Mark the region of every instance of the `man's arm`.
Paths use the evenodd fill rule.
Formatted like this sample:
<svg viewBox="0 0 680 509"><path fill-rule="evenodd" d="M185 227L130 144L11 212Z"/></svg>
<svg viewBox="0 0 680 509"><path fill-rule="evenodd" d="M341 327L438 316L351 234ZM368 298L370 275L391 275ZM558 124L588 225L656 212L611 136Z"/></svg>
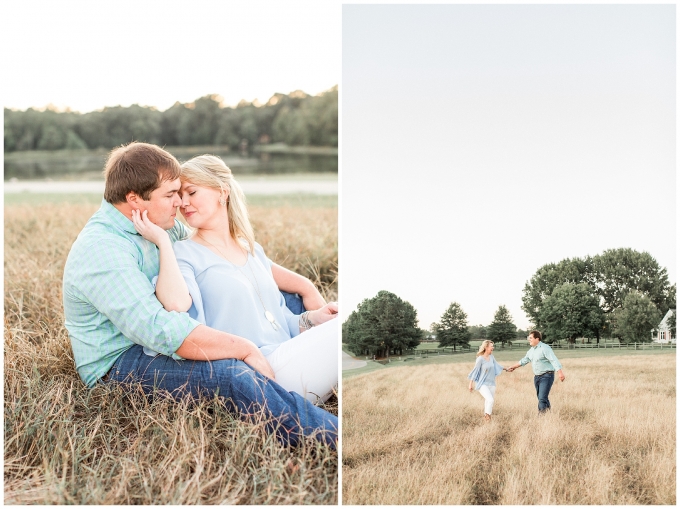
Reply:
<svg viewBox="0 0 680 509"><path fill-rule="evenodd" d="M516 369L527 364L531 361L528 356L523 357L519 362L514 365L507 368L507 372L512 372Z"/></svg>
<svg viewBox="0 0 680 509"><path fill-rule="evenodd" d="M213 329L204 325L198 325L185 339L175 353L185 359L204 361L208 360L235 359L241 360L259 372L273 380L276 378L268 362L255 344L245 338Z"/></svg>
<svg viewBox="0 0 680 509"><path fill-rule="evenodd" d="M273 262L270 270L279 289L286 292L299 294L302 298L306 310L316 310L322 308L326 303L318 290L310 280Z"/></svg>
<svg viewBox="0 0 680 509"><path fill-rule="evenodd" d="M552 349L552 348L547 345L545 345L549 347L543 349L543 354L545 358L549 361L556 372L560 380L563 382L566 378L563 372L563 368L560 362L557 358Z"/></svg>

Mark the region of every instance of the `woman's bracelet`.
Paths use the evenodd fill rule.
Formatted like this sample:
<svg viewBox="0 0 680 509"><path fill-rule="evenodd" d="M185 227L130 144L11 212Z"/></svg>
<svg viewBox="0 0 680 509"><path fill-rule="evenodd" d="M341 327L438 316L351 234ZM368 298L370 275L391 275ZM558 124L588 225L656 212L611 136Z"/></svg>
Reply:
<svg viewBox="0 0 680 509"><path fill-rule="evenodd" d="M305 311L300 315L299 322L299 326L301 330L307 330L311 329L314 325L311 322L308 316L310 312L309 311Z"/></svg>

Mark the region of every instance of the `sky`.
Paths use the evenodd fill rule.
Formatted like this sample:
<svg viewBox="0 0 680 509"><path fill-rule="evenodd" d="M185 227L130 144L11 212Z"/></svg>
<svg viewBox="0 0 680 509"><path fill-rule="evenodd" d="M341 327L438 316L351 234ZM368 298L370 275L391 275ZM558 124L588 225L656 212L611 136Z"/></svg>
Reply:
<svg viewBox="0 0 680 509"><path fill-rule="evenodd" d="M289 93L299 89L314 95L337 85L340 79L340 56L341 10L338 2L303 2L194 0L190 1L164 0L94 2L87 0L23 0L3 3L1 27L3 83L0 99L5 107L23 110L29 107L43 108L51 104L58 108L86 112L109 106L139 104L165 110L177 101L188 103L208 94L220 94L225 105L234 106L241 100L266 102L274 93Z"/></svg>
<svg viewBox="0 0 680 509"><path fill-rule="evenodd" d="M649 252L668 271L671 282L676 282L675 39L675 5L344 5L343 9L341 105L342 129L340 299L343 320L363 300L387 289L416 307L422 328L438 320L452 302L458 302L467 314L469 324L489 324L499 306L506 305L519 328L531 325L521 307L522 288L540 266L567 258L598 254L606 249L626 247Z"/></svg>

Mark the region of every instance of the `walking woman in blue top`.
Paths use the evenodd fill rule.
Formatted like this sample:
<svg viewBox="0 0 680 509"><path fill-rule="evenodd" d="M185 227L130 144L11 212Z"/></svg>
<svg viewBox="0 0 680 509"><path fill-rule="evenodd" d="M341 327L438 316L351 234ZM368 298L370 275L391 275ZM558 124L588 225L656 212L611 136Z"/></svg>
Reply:
<svg viewBox="0 0 680 509"><path fill-rule="evenodd" d="M474 369L468 374L470 392L473 391L473 382L475 382L475 389L478 390L485 400L484 417L485 421L490 421L494 403L496 387L495 380L496 376L500 374L506 369L497 363L492 353L495 347L493 342L489 340L484 340L481 344L477 353L477 358Z"/></svg>

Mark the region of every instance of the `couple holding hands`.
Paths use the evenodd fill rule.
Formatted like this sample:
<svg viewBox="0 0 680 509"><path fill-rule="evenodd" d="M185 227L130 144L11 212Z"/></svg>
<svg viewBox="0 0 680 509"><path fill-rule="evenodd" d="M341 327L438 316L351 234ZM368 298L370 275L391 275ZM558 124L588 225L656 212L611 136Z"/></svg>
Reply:
<svg viewBox="0 0 680 509"><path fill-rule="evenodd" d="M473 392L473 383L485 401L484 417L486 421L490 421L495 398L496 387L495 378L504 371L512 372L516 369L531 362L534 374L534 384L538 401L538 409L539 415L545 413L551 406L548 398L550 390L553 384L556 371L561 381L565 380L562 366L551 347L541 341L542 336L539 331L533 330L527 339L531 347L525 356L516 364L508 368L503 367L497 362L492 354L495 344L489 340L485 340L481 343L474 369L468 374L469 384L469 391Z"/></svg>

